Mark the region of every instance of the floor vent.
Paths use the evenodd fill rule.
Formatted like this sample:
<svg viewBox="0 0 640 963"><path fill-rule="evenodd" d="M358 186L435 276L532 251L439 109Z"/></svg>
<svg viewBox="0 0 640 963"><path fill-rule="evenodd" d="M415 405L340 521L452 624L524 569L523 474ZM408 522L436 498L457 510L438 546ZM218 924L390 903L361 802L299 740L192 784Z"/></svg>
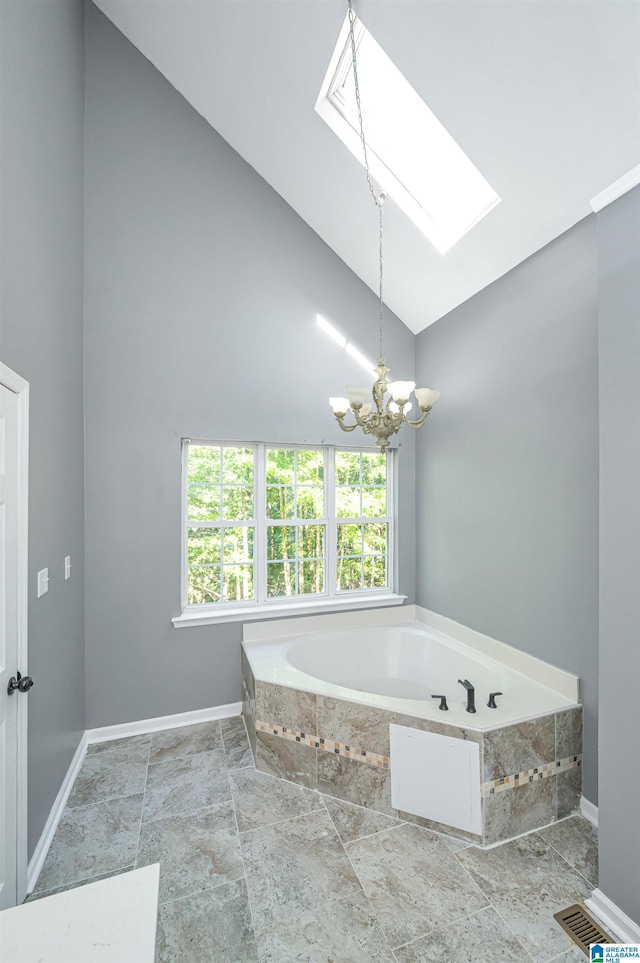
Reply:
<svg viewBox="0 0 640 963"><path fill-rule="evenodd" d="M608 935L580 904L574 904L559 912L554 914L555 919L571 938L584 952L588 957L590 944L597 943L605 944L614 942Z"/></svg>

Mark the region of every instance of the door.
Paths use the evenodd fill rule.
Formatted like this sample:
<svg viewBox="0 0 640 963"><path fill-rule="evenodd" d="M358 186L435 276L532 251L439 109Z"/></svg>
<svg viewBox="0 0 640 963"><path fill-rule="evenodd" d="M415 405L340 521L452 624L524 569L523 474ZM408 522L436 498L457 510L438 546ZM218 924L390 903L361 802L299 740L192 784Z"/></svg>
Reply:
<svg viewBox="0 0 640 963"><path fill-rule="evenodd" d="M0 910L14 905L23 898L26 884L26 694L18 690L8 693L11 678L16 679L20 668L26 676L26 587L24 583L26 567L26 488L22 475L26 461L24 425L26 396L6 386L10 380L18 390L21 379L5 377L8 368L0 367Z"/></svg>

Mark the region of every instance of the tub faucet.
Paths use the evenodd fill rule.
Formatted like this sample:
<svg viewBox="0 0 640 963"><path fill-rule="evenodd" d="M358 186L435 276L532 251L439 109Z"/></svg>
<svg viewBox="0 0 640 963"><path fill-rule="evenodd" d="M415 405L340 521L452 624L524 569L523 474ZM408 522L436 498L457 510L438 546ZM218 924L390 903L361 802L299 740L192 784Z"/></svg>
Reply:
<svg viewBox="0 0 640 963"><path fill-rule="evenodd" d="M467 691L467 704L466 711L472 713L476 713L475 702L475 690L473 685L466 679L464 680L458 679L459 683L464 686Z"/></svg>

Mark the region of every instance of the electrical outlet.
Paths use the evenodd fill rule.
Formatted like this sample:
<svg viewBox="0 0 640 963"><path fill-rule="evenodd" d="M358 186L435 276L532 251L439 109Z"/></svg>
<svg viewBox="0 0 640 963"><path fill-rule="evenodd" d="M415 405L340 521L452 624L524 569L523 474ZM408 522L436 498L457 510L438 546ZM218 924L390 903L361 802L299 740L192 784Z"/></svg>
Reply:
<svg viewBox="0 0 640 963"><path fill-rule="evenodd" d="M64 577L67 581L71 576L71 560L70 556L66 556L64 563Z"/></svg>
<svg viewBox="0 0 640 963"><path fill-rule="evenodd" d="M45 568L37 573L37 597L39 598L43 595L48 592L48 585L49 581L48 568Z"/></svg>

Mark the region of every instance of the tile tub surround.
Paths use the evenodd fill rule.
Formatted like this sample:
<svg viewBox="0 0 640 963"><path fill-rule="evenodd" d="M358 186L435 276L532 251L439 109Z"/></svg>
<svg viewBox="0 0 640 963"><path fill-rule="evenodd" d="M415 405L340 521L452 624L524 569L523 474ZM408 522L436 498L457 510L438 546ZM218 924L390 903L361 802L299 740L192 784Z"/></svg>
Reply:
<svg viewBox="0 0 640 963"><path fill-rule="evenodd" d="M106 760L98 774L91 766L81 780L85 803L66 808L32 899L73 888L156 860L161 864L156 963L276 963L344 961L350 963L432 963L436 959L451 963L479 963L489 958L504 963L557 963L575 959L568 938L551 915L590 891L597 870L597 846L594 827L578 814L525 838L484 851L447 836L259 772L253 767L241 719L204 724L201 731L166 732L155 744L180 754L148 764L144 792L103 799L105 784L119 790L118 783L103 780L110 756L115 774L123 764L118 752L140 748L139 737L103 745L99 752ZM160 812L145 821L141 819L147 791L154 799L171 800L175 785L175 770L186 763L202 782L189 784L180 813ZM388 770L362 764L344 756L324 752L320 757L333 765L355 767L375 778L388 777ZM201 807L210 795L225 797ZM219 793L226 778L229 792ZM206 763L193 769L198 756Z"/></svg>
<svg viewBox="0 0 640 963"><path fill-rule="evenodd" d="M248 694L244 708L248 728L253 720L256 745L255 757L257 769L360 806L488 846L553 823L578 809L581 791L582 710L579 705L529 721L482 732L257 680L245 655L243 659L243 691ZM480 745L483 836L461 832L391 808L389 729L391 723L476 742Z"/></svg>

